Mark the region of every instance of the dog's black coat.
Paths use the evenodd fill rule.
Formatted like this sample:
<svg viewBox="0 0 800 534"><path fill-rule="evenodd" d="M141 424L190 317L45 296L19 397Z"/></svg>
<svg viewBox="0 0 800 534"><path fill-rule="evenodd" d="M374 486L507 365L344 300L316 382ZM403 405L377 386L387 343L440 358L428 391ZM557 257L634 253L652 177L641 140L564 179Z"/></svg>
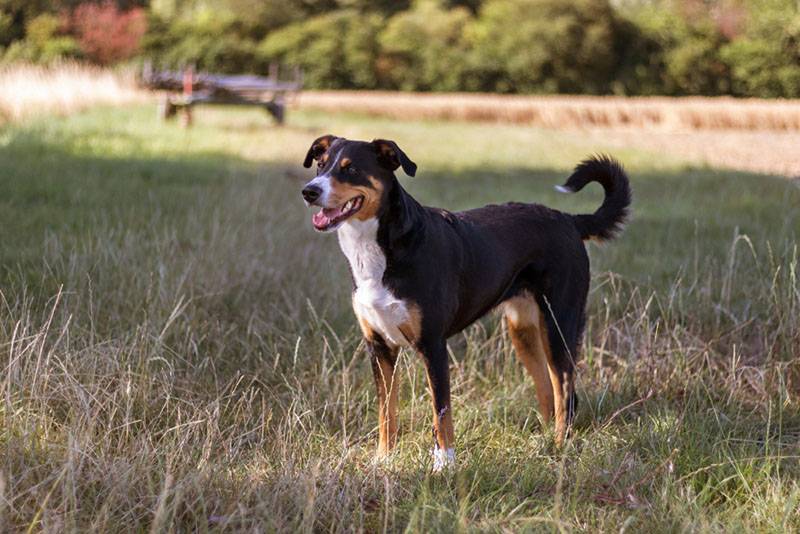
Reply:
<svg viewBox="0 0 800 534"><path fill-rule="evenodd" d="M424 309L421 342L430 337L449 337L465 328L500 303L525 290L532 292L547 317L553 347L564 345L552 321L557 321L568 346L573 346L583 331L585 302L589 284L589 263L583 240L594 237L602 239L610 237L624 220L630 200L628 181L619 165L608 158L591 159L580 165L565 186L578 191L590 181L598 180L606 188L606 200L594 215L570 215L537 204L507 203L453 213L440 209L423 207L396 182L388 193L387 209L380 215L378 242L387 258L384 282L398 298L411 300Z"/></svg>
<svg viewBox="0 0 800 534"><path fill-rule="evenodd" d="M578 191L593 180L599 182L605 190L605 201L594 214L572 215L537 204L511 203L484 207L455 213L422 206L405 191L392 172L399 167L416 166L392 143L397 157L380 171L375 171L375 150L350 150L355 165L379 176L384 188L382 206L377 214L379 221L377 240L386 258L383 284L398 298L416 303L421 311L421 329L416 344L428 367L437 410L449 407L448 363L445 340L463 329L501 303L524 292L534 296L545 320L553 359L560 373L572 375L585 322L585 308L590 280L589 261L583 240L610 238L620 229L628 213L631 195L628 179L620 165L608 157L592 158L580 164L563 187L570 191ZM373 357L386 357L388 347L379 338L369 343ZM335 139L330 151L343 150L348 143L371 144ZM570 420L574 406L574 395L568 411ZM342 176L341 180L355 180L359 178Z"/></svg>

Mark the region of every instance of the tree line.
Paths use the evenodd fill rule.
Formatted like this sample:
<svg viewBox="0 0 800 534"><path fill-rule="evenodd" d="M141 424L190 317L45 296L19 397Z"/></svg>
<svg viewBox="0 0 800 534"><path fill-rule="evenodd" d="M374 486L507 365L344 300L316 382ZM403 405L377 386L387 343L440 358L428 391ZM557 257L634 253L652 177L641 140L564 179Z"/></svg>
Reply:
<svg viewBox="0 0 800 534"><path fill-rule="evenodd" d="M429 91L473 91L528 94L559 93L643 95L722 95L765 97L800 97L800 2L796 0L153 0L86 1L74 0L0 0L0 61L48 62L67 57L103 64L150 60L158 67L175 68L191 65L200 70L228 73L266 73L272 62L302 67L307 87L326 89L375 89Z"/></svg>

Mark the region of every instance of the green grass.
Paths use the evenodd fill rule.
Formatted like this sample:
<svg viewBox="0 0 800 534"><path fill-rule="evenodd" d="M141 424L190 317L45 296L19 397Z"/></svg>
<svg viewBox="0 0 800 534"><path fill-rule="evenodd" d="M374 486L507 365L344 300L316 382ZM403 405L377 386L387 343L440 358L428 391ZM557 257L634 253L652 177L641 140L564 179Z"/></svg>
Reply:
<svg viewBox="0 0 800 534"><path fill-rule="evenodd" d="M392 121L345 115L292 114L284 129L269 128L260 112L204 109L189 131L156 122L154 109L131 107L0 128L0 530L197 531L489 530L779 531L800 529L800 292L797 239L800 228L800 187L785 179L688 167L664 154L617 151L633 178L636 215L621 239L601 248L590 246L594 276L585 346L578 384L581 405L573 439L560 451L536 415L533 387L516 361L500 321L493 315L450 340L459 468L445 475L431 475L429 403L421 366L411 352L401 358L401 443L390 461L373 461L377 433L372 378L349 305L347 267L333 236L314 234L298 193L307 171L299 166L311 140L322 133L395 139L420 166L418 177L401 180L421 202L456 209L505 200L536 201L573 212L593 210L602 198L596 187L573 196L557 195L552 189L582 157L606 147L588 146L579 134L497 125Z"/></svg>

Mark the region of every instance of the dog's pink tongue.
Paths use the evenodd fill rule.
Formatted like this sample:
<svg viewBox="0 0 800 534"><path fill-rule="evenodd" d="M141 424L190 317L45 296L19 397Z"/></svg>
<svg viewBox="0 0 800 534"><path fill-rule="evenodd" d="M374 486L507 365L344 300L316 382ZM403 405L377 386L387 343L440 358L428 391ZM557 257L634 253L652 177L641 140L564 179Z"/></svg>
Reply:
<svg viewBox="0 0 800 534"><path fill-rule="evenodd" d="M341 210L338 208L325 208L312 216L312 223L315 227L320 229L324 228L329 225L334 218L341 214Z"/></svg>

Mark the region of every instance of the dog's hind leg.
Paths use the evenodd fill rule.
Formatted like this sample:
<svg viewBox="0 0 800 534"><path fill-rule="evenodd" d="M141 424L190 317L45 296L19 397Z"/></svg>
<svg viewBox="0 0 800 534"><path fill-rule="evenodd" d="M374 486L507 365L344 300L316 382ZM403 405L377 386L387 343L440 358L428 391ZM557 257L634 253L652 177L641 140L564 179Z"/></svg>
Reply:
<svg viewBox="0 0 800 534"><path fill-rule="evenodd" d="M377 391L379 432L378 456L386 456L397 443L398 428L397 419L398 379L396 371L396 360L398 351L387 346L381 338L367 339L367 345Z"/></svg>
<svg viewBox="0 0 800 534"><path fill-rule="evenodd" d="M578 336L582 328L582 310L571 310L561 313L548 307L541 317L540 338L545 349L548 365L548 370L553 389L555 418L555 443L560 446L568 436L577 406L577 397L575 393L575 367L578 354Z"/></svg>
<svg viewBox="0 0 800 534"><path fill-rule="evenodd" d="M554 417L554 396L548 369L548 360L541 334L542 330L541 312L534 298L529 294L523 294L510 299L504 303L504 311L510 337L516 353L517 357L533 380L542 420L546 424Z"/></svg>
<svg viewBox="0 0 800 534"><path fill-rule="evenodd" d="M552 357L548 367L550 377L553 387L555 418L555 441L556 445L561 446L566 438L569 434L569 429L574 415L575 405L574 382L574 370L561 370L559 365L552 363Z"/></svg>

